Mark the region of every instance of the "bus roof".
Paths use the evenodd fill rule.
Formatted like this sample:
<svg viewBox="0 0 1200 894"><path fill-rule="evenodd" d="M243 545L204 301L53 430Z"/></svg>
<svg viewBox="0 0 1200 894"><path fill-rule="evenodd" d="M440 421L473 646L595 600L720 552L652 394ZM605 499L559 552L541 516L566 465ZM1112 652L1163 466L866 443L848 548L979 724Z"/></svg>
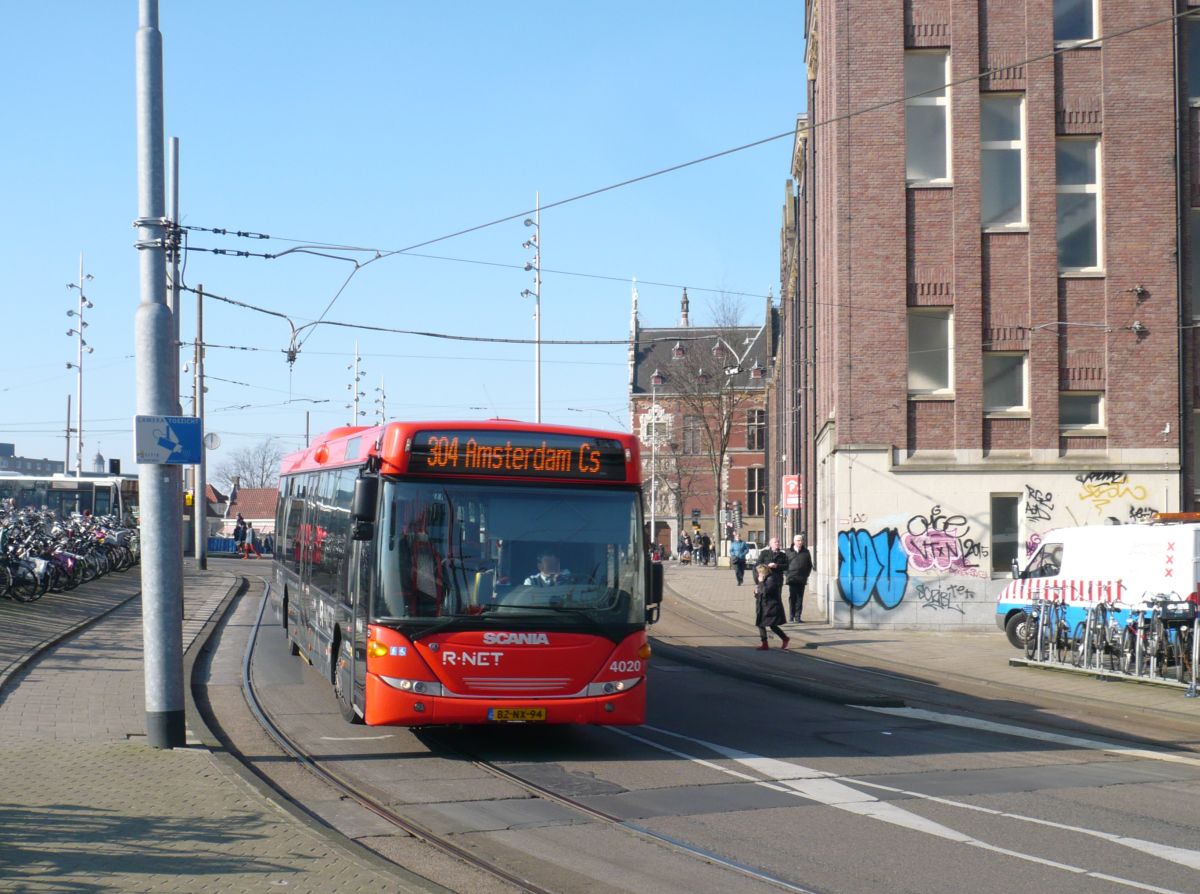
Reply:
<svg viewBox="0 0 1200 894"><path fill-rule="evenodd" d="M324 469L362 466L377 456L382 475L408 474L444 478L517 480L522 481L589 481L611 485L641 483L638 440L630 433L501 419L492 420L392 422L376 426L345 426L317 436L306 449L283 457L281 475Z"/></svg>

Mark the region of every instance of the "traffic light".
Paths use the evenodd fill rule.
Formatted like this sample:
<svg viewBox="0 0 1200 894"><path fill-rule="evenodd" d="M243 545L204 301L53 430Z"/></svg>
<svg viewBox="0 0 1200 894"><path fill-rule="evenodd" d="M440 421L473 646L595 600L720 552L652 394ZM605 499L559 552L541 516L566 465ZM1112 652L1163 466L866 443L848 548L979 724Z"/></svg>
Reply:
<svg viewBox="0 0 1200 894"><path fill-rule="evenodd" d="M193 491L188 489L185 493L185 506L189 507L193 506L194 500Z"/></svg>

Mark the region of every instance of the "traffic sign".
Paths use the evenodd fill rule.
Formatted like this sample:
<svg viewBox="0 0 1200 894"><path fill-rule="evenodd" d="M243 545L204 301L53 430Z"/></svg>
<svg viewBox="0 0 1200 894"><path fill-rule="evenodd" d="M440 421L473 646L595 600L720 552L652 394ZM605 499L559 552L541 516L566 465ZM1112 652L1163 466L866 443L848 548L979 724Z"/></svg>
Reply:
<svg viewBox="0 0 1200 894"><path fill-rule="evenodd" d="M173 416L151 416L137 415L135 419L135 461L140 464L163 464L180 465L199 464L201 457L201 420L197 417Z"/></svg>

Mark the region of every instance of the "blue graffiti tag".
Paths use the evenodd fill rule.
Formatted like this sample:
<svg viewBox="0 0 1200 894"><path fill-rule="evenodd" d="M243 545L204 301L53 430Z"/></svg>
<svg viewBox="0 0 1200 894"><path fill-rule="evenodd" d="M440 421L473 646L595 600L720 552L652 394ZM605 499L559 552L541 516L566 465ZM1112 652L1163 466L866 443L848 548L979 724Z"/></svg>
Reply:
<svg viewBox="0 0 1200 894"><path fill-rule="evenodd" d="M853 529L838 533L839 569L838 582L842 598L856 608L863 608L873 595L884 608L893 609L904 599L908 584L907 555L904 550L897 530L891 527L872 534L862 529Z"/></svg>

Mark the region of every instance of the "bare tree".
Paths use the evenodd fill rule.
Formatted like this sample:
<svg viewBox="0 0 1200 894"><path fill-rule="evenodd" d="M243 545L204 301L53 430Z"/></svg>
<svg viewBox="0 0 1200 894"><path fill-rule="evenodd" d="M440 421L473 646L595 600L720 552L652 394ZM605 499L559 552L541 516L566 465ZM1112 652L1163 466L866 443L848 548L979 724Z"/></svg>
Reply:
<svg viewBox="0 0 1200 894"><path fill-rule="evenodd" d="M683 534L685 521L683 515L685 505L694 498L707 497L709 493L701 490L704 479L696 460L704 461L702 457L690 456L683 453L681 443L677 440L659 445L657 456L657 479L663 490L659 495L660 507L667 513L672 513L675 519L677 535Z"/></svg>
<svg viewBox="0 0 1200 894"><path fill-rule="evenodd" d="M739 325L740 303L723 293L711 306L716 326L702 337L692 341L685 347L685 356L675 361L672 368L672 387L674 402L684 416L684 440L698 437L700 444L685 444L685 450L692 453L697 447L705 459L714 483L713 519L717 522L724 504L726 461L736 420L744 418L747 410L758 405L762 391L761 382L755 381L745 361L753 344L750 338L756 331ZM718 545L723 536L720 524L716 522L714 535Z"/></svg>
<svg viewBox="0 0 1200 894"><path fill-rule="evenodd" d="M257 444L237 450L217 466L214 476L217 482L224 486L226 490L232 490L235 479L239 482L241 487L258 488L275 487L278 483L281 461L285 453L270 437Z"/></svg>

